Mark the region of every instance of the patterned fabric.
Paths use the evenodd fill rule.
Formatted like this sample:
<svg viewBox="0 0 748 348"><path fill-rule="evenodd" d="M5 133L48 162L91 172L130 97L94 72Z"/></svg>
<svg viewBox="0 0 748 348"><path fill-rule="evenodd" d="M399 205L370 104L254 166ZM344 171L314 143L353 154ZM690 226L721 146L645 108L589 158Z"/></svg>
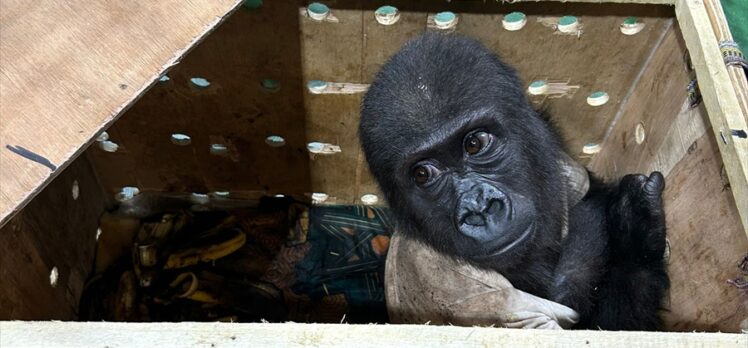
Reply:
<svg viewBox="0 0 748 348"><path fill-rule="evenodd" d="M346 321L353 322L386 321L386 308L384 302L384 265L392 228L392 220L387 209L378 207L358 206L315 206L310 210L309 217L310 224L307 238L311 248L303 259L296 266L296 284L291 288L295 293L308 295L313 301L333 296L344 295L348 308Z"/></svg>

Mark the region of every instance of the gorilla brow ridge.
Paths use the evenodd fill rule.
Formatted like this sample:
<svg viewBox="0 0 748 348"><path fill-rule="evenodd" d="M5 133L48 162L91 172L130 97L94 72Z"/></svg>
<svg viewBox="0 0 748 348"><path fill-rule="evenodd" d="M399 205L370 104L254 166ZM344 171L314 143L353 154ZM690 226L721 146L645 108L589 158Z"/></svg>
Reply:
<svg viewBox="0 0 748 348"><path fill-rule="evenodd" d="M478 121L488 118L489 114L497 112L493 106L489 107L482 107L476 110L469 111L466 113L442 123L438 130L430 134L424 142L420 146L413 150L413 154L421 153L431 149L436 145L441 144L456 134L462 134L465 130L469 129ZM494 116L490 118L495 120Z"/></svg>

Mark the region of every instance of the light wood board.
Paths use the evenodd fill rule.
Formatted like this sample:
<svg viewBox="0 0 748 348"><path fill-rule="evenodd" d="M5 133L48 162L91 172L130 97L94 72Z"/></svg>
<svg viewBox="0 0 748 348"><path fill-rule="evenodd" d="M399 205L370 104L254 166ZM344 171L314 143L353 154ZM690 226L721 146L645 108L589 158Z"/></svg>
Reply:
<svg viewBox="0 0 748 348"><path fill-rule="evenodd" d="M122 323L26 322L0 322L0 346L5 348L36 346L85 347L151 347L155 344L166 347L498 347L506 346L513 347L671 347L675 348L702 347L726 348L730 347L743 348L748 345L748 335L741 334L632 332L533 330L444 326L409 325L295 324L179 323Z"/></svg>
<svg viewBox="0 0 748 348"><path fill-rule="evenodd" d="M676 15L698 79L699 86L710 121L711 126L718 145L730 185L746 236L748 236L748 138L741 138L731 135L732 130L748 132L748 122L742 113L735 88L732 83L718 46L717 40L711 26L703 1L699 0L679 0L676 4Z"/></svg>
<svg viewBox="0 0 748 348"><path fill-rule="evenodd" d="M0 66L0 225L21 208L72 161L107 125L112 123L165 69L176 63L187 50L209 32L238 4L241 0L97 1L74 0L68 1L44 1L2 0L0 5L0 52L2 59ZM23 157L8 149L19 146L50 162L53 166L46 166Z"/></svg>

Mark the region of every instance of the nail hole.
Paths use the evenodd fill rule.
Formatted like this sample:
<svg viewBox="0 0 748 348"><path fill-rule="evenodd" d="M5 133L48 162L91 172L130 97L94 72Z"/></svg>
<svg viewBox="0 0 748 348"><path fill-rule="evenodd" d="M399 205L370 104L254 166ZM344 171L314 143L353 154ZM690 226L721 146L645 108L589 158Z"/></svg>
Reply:
<svg viewBox="0 0 748 348"><path fill-rule="evenodd" d="M263 1L261 0L245 0L243 4L244 7L248 9L255 9L259 8L263 5Z"/></svg>
<svg viewBox="0 0 748 348"><path fill-rule="evenodd" d="M437 13L434 17L434 23L438 29L447 29L451 27L456 23L457 17L454 13L449 11Z"/></svg>
<svg viewBox="0 0 748 348"><path fill-rule="evenodd" d="M378 196L373 194L366 194L360 197L363 204L367 205L371 205L376 204L379 200Z"/></svg>
<svg viewBox="0 0 748 348"><path fill-rule="evenodd" d="M109 134L105 131L104 131L98 135L96 139L97 142L101 142L106 141L109 139Z"/></svg>
<svg viewBox="0 0 748 348"><path fill-rule="evenodd" d="M131 199L140 193L140 191L138 187L130 186L124 186L126 187L122 187L120 192L119 192L115 195L115 199L120 202L123 202Z"/></svg>
<svg viewBox="0 0 748 348"><path fill-rule="evenodd" d="M216 155L224 155L228 153L228 149L226 145L222 144L211 144L210 149L210 153Z"/></svg>
<svg viewBox="0 0 748 348"><path fill-rule="evenodd" d="M308 151L314 154L332 154L337 153L342 151L340 146L335 145L326 143L316 142L309 142L307 146Z"/></svg>
<svg viewBox="0 0 748 348"><path fill-rule="evenodd" d="M196 87L201 88L205 88L209 87L211 83L206 79L202 77L194 77L190 79L190 82Z"/></svg>
<svg viewBox="0 0 748 348"><path fill-rule="evenodd" d="M203 204L203 205L208 203L210 199L208 195L206 194L201 193L193 192L190 197L190 199L193 203L198 204Z"/></svg>
<svg viewBox="0 0 748 348"><path fill-rule="evenodd" d="M606 92L602 91L596 91L588 96L587 99L587 103L592 106L600 106L606 104L609 100L609 96Z"/></svg>
<svg viewBox="0 0 748 348"><path fill-rule="evenodd" d="M309 17L315 20L319 21L323 20L328 16L329 12L329 7L321 3L313 3L307 6L307 12Z"/></svg>
<svg viewBox="0 0 748 348"><path fill-rule="evenodd" d="M261 86L267 91L271 92L275 92L279 90L280 88L280 84L277 80L271 79L263 79L261 82Z"/></svg>
<svg viewBox="0 0 748 348"><path fill-rule="evenodd" d="M170 77L168 75L164 75L159 78L159 83L164 84L170 81Z"/></svg>
<svg viewBox="0 0 748 348"><path fill-rule="evenodd" d="M635 17L628 17L620 24L620 31L625 35L634 35L638 33L646 26Z"/></svg>
<svg viewBox="0 0 748 348"><path fill-rule="evenodd" d="M271 147L281 147L285 145L286 143L284 138L280 136L275 135L271 135L266 138L265 141L266 144Z"/></svg>
<svg viewBox="0 0 748 348"><path fill-rule="evenodd" d="M126 84L120 84L119 87L121 90L126 90L128 87L128 85Z"/></svg>
<svg viewBox="0 0 748 348"><path fill-rule="evenodd" d="M517 31L521 29L525 26L527 22L526 15L521 12L512 12L503 17L502 24L503 28L509 31Z"/></svg>
<svg viewBox="0 0 748 348"><path fill-rule="evenodd" d="M119 146L115 143L111 141L107 140L99 142L99 147L104 151L108 152L112 152L112 153L117 151Z"/></svg>
<svg viewBox="0 0 748 348"><path fill-rule="evenodd" d="M557 28L560 32L567 33L572 33L577 31L578 27L578 21L577 17L573 16L564 16L559 19L558 23Z"/></svg>
<svg viewBox="0 0 748 348"><path fill-rule="evenodd" d="M307 87L310 92L313 93L318 94L324 91L327 87L327 82L319 80L312 80L307 83Z"/></svg>
<svg viewBox="0 0 748 348"><path fill-rule="evenodd" d="M585 154L594 154L598 153L601 149L600 145L596 143L589 143L585 145L584 144L582 151Z"/></svg>
<svg viewBox="0 0 748 348"><path fill-rule="evenodd" d="M383 6L378 8L375 12L375 18L377 22L383 25L391 25L397 22L400 18L399 11L395 7L386 5L388 6Z"/></svg>
<svg viewBox="0 0 748 348"><path fill-rule="evenodd" d="M540 95L544 94L548 91L549 87L547 82L543 80L536 80L531 83L528 87L528 92L532 95Z"/></svg>
<svg viewBox="0 0 748 348"><path fill-rule="evenodd" d="M171 134L171 139L170 139L173 144L180 146L185 146L190 144L191 142L191 137L185 134L179 133L175 133Z"/></svg>
<svg viewBox="0 0 748 348"><path fill-rule="evenodd" d="M312 199L312 203L315 204L319 204L324 202L330 197L326 194L324 193L313 193L311 197Z"/></svg>
<svg viewBox="0 0 748 348"><path fill-rule="evenodd" d="M59 272L57 267L55 265L51 270L49 276L50 285L54 288L57 284L59 276Z"/></svg>
<svg viewBox="0 0 748 348"><path fill-rule="evenodd" d="M307 144L307 147L310 152L317 153L322 151L324 147L324 144L319 142L311 142Z"/></svg>
<svg viewBox="0 0 748 348"><path fill-rule="evenodd" d="M635 130L635 140L637 144L641 144L645 141L646 135L643 123L642 124L641 122L636 125Z"/></svg>
<svg viewBox="0 0 748 348"><path fill-rule="evenodd" d="M74 200L77 200L79 196L79 184L77 180L74 180L72 184L72 196Z"/></svg>

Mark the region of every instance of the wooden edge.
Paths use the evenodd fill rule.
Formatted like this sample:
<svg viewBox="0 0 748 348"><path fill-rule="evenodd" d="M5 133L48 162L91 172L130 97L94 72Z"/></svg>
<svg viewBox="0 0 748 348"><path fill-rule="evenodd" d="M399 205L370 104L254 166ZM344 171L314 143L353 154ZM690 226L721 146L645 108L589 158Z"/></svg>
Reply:
<svg viewBox="0 0 748 348"><path fill-rule="evenodd" d="M531 2L545 2L549 1L566 2L593 3L619 3L642 4L649 4L670 5L674 5L678 0L500 0L503 2L508 3Z"/></svg>
<svg viewBox="0 0 748 348"><path fill-rule="evenodd" d="M461 347L492 346L527 347L550 346L577 347L643 346L650 347L748 347L748 334L588 331L534 330L446 326L412 325L367 325L286 323L282 324L255 323L139 323L75 322L37 322L5 321L0 323L0 346L5 348L39 346L78 347L151 347L157 344L162 347L379 347Z"/></svg>
<svg viewBox="0 0 748 348"><path fill-rule="evenodd" d="M724 41L733 41L733 37L730 30L728 23L722 8L720 0L704 0L705 6L712 23L712 27L720 43ZM744 115L748 121L748 81L746 78L746 74L742 66L738 65L733 65L727 67L733 86L737 90L740 105Z"/></svg>
<svg viewBox="0 0 748 348"><path fill-rule="evenodd" d="M748 131L748 125L740 107L737 94L732 84L724 62L704 4L702 0L679 0L676 4L676 15L698 79L699 88L723 159L724 165L744 230L748 237L748 139L730 135L733 130L739 130Z"/></svg>
<svg viewBox="0 0 748 348"><path fill-rule="evenodd" d="M12 206L0 211L0 227L4 226L10 219L22 209L48 185L84 151L93 143L102 130L106 129L114 123L122 115L156 83L163 73L176 64L199 43L205 38L227 18L231 14L243 4L243 0L234 0L233 4L229 7L225 13L217 17L211 22L205 24L202 31L188 42L184 48L175 52L171 59L164 63L158 73L154 74L146 81L142 88L136 91L132 96L116 109L112 111L112 115L106 119L101 124L96 130L86 130L92 133L87 143L82 144L73 152L68 155L65 161L61 163L43 180L37 183L34 188L26 192L26 195L14 202Z"/></svg>

